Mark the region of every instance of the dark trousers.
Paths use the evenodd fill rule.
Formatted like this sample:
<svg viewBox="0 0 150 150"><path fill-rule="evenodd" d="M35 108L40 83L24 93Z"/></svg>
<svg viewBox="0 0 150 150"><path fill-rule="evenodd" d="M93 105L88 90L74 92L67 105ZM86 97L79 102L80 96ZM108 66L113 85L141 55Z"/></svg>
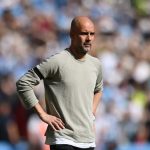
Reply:
<svg viewBox="0 0 150 150"><path fill-rule="evenodd" d="M57 144L59 145L52 145L50 146L50 150L94 150L94 148L79 148L69 145L61 144Z"/></svg>

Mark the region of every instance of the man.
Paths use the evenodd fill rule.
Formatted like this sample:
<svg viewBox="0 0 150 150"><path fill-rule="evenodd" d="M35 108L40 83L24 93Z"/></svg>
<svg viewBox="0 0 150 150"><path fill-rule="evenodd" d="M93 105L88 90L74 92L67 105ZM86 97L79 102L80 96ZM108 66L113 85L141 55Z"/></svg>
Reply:
<svg viewBox="0 0 150 150"><path fill-rule="evenodd" d="M91 49L92 45L95 35L95 30L93 22L87 17L79 16L74 18L71 24L70 35L71 39L71 43L70 47L44 61L43 62L27 72L17 83L17 90L19 94L22 99L24 105L28 108L34 107L41 120L48 124L48 127L46 133L46 144L49 144L51 150L93 150L95 146L95 139L93 117L95 115L98 104L102 94L102 74L101 65L98 59L91 56L87 54ZM41 78L44 82L45 92L45 96L47 112L44 111L40 105L33 91L33 87L40 83Z"/></svg>

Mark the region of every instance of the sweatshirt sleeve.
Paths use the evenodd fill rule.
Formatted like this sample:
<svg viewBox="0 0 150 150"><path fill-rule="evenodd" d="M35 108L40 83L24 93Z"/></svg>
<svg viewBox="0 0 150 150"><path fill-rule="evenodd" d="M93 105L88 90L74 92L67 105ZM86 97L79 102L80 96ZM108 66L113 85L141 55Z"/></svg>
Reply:
<svg viewBox="0 0 150 150"><path fill-rule="evenodd" d="M38 104L38 100L34 93L33 88L40 83L40 77L35 73L34 69L31 69L16 82L16 86L18 94L20 97L21 101L25 107L26 108L28 109L33 107L37 102Z"/></svg>
<svg viewBox="0 0 150 150"><path fill-rule="evenodd" d="M34 68L30 70L24 75L16 82L17 91L21 99L21 101L26 108L28 109L33 107L38 101L37 97L36 97L33 89L35 88L33 87L39 84L41 79L46 80L44 79L50 78L48 79L60 78L59 69L58 69L59 67L57 62L55 58L56 57L51 57L51 58L43 60L41 63Z"/></svg>

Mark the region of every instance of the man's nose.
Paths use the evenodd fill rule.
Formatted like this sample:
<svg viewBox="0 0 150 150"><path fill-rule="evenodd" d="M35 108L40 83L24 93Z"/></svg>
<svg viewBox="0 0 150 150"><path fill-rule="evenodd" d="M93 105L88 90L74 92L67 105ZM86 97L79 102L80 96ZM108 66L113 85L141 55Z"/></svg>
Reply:
<svg viewBox="0 0 150 150"><path fill-rule="evenodd" d="M89 33L86 38L86 40L91 41L91 35Z"/></svg>

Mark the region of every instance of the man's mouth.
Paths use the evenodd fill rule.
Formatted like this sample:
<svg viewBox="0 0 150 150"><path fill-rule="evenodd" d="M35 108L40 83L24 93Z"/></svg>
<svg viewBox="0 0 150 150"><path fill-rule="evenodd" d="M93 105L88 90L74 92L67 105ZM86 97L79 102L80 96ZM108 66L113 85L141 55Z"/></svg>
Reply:
<svg viewBox="0 0 150 150"><path fill-rule="evenodd" d="M90 47L92 45L90 44L84 44L85 47Z"/></svg>

